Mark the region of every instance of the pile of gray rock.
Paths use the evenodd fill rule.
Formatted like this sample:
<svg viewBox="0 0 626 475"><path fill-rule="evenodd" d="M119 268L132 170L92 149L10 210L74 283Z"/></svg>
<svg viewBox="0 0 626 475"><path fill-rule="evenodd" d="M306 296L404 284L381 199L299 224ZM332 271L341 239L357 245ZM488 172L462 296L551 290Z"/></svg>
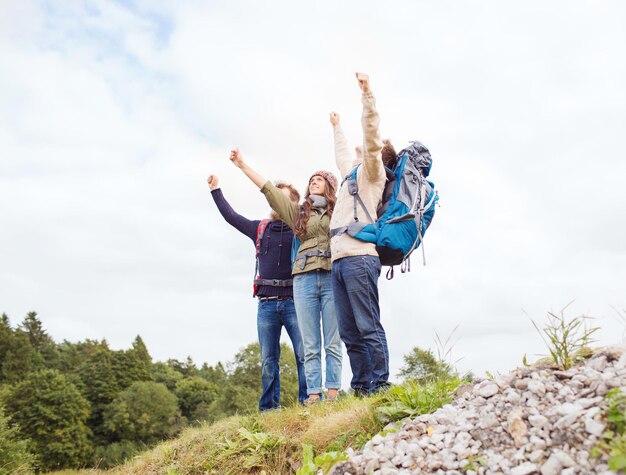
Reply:
<svg viewBox="0 0 626 475"><path fill-rule="evenodd" d="M626 354L612 350L605 350L586 360L584 364L562 371L548 367L520 368L504 376L485 380L471 386L461 388L455 401L430 414L405 421L398 430L385 436L378 435L366 444L362 452L349 452L349 460L336 465L331 473L335 475L352 474L382 475L393 474L489 475L494 474L531 475L611 474L606 459L589 457L592 447L597 444L605 429L601 406L608 391L616 387L626 389Z"/></svg>

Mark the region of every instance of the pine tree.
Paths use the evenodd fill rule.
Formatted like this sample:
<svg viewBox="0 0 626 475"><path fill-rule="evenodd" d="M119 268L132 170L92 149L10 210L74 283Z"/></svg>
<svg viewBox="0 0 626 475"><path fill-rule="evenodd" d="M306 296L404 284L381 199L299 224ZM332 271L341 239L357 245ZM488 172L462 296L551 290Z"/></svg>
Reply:
<svg viewBox="0 0 626 475"><path fill-rule="evenodd" d="M133 342L132 348L135 353L140 361L144 364L149 373L152 363L152 359L144 342L142 338L138 334Z"/></svg>
<svg viewBox="0 0 626 475"><path fill-rule="evenodd" d="M33 349L38 353L35 365L38 368L46 367L59 369L59 353L53 340L44 329L41 321L39 320L37 312L31 310L27 315L18 329L26 334Z"/></svg>
<svg viewBox="0 0 626 475"><path fill-rule="evenodd" d="M33 368L38 355L32 346L26 334L18 330L14 330L10 327L10 323L7 315L3 313L0 319L0 383L14 383L23 379L26 375Z"/></svg>
<svg viewBox="0 0 626 475"><path fill-rule="evenodd" d="M27 313L27 315L20 326L21 330L25 332L28 336L31 344L34 348L39 349L48 342L50 338L43 328L42 322L37 318L38 312L32 311Z"/></svg>

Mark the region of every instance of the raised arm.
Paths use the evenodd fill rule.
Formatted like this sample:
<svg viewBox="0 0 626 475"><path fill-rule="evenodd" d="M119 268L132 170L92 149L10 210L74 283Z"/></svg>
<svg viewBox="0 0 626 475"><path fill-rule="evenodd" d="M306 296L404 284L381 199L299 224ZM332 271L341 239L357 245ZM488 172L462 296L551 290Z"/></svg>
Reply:
<svg viewBox="0 0 626 475"><path fill-rule="evenodd" d="M330 121L333 127L336 163L342 177L346 176L350 172L352 165L352 159L344 133L341 127L339 114L335 112L330 112Z"/></svg>
<svg viewBox="0 0 626 475"><path fill-rule="evenodd" d="M360 73L356 73L357 79L362 92L362 98L363 110L362 114L363 142L364 148L363 152L364 176L370 181L376 181L385 173L382 161L381 151L383 147L379 132L379 124L380 120L379 115L376 109L375 99L370 89L369 78L366 74Z"/></svg>
<svg viewBox="0 0 626 475"><path fill-rule="evenodd" d="M239 149L231 150L230 159L233 164L242 170L247 177L248 177L260 190L267 181L267 180L249 166L244 160L243 155L239 151Z"/></svg>
<svg viewBox="0 0 626 475"><path fill-rule="evenodd" d="M219 186L218 176L214 175L210 175L207 180L213 198L217 206L218 210L225 220L228 223L242 233L254 241L256 238L256 233L259 221L250 220L235 212L223 195L222 191Z"/></svg>
<svg viewBox="0 0 626 475"><path fill-rule="evenodd" d="M270 206L276 213L287 225L293 229L298 215L299 205L293 201L288 197L288 193L284 192L269 181L268 181L262 186L261 191L264 195Z"/></svg>
<svg viewBox="0 0 626 475"><path fill-rule="evenodd" d="M247 175L253 183L258 186L260 190L265 196L270 206L280 217L284 221L291 227L294 228L298 206L288 199L285 194L248 165L244 160L243 156L238 149L231 150L230 160Z"/></svg>

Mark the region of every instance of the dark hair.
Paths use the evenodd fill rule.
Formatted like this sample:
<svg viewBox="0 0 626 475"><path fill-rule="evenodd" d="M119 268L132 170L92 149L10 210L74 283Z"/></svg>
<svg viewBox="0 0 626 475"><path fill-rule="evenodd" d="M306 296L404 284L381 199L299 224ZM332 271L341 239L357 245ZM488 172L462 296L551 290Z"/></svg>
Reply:
<svg viewBox="0 0 626 475"><path fill-rule="evenodd" d="M303 204L300 206L298 216L295 223L294 230L295 235L300 238L305 234L308 221L310 217L312 208L312 201L310 198L309 186L307 186ZM334 188L326 178L324 178L326 185L323 195L326 199L328 203L327 208L327 213L330 219L332 216L336 200L336 192Z"/></svg>
<svg viewBox="0 0 626 475"><path fill-rule="evenodd" d="M385 167L392 169L395 164L397 158L397 154L394 147L388 139L384 139L383 142L383 147L381 152L382 158L383 163Z"/></svg>

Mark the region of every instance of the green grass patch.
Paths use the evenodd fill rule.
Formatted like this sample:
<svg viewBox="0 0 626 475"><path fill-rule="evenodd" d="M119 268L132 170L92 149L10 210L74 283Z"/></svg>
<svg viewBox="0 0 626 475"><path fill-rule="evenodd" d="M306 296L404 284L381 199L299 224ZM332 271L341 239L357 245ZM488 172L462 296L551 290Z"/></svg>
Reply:
<svg viewBox="0 0 626 475"><path fill-rule="evenodd" d="M305 407L297 405L279 410L245 416L234 416L211 425L207 424L185 430L178 438L164 442L121 466L101 471L62 472L66 474L93 473L112 475L131 474L139 475L252 474L279 475L296 473L303 475L316 473L320 469L325 473L338 462L345 459L347 447L359 451L372 436L380 432L391 422L432 412L452 400L454 391L461 381L457 376L451 376L421 384L413 381L393 387L381 394L366 398L343 397L337 403L322 403Z"/></svg>

